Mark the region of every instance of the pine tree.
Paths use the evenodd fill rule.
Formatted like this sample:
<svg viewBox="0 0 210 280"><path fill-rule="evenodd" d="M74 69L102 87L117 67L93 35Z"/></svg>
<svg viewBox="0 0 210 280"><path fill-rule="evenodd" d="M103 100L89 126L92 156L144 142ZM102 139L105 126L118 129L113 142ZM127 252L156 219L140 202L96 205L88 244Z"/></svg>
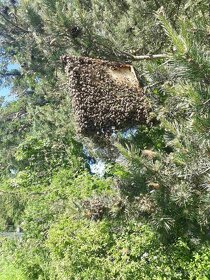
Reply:
<svg viewBox="0 0 210 280"><path fill-rule="evenodd" d="M210 151L209 134L210 119L209 104L209 56L208 1L175 0L171 1L148 1L122 0L118 1L78 0L69 1L55 0L16 1L0 1L0 17L2 62L0 76L2 82L12 84L18 100L1 107L0 114L0 147L1 211L0 230L8 230L9 224L16 228L20 223L24 232L24 242L2 242L1 252L7 259L9 254L23 270L27 279L156 279L192 279L194 275L209 278L209 266L206 260L209 256L208 246L205 242L209 233L209 155ZM90 173L87 167L87 156L83 145L89 141L75 134L73 114L66 76L60 58L63 54L71 56L84 56L130 63L134 66L146 97L151 105L150 122L146 125L138 126L127 131L118 131L105 147L96 146L97 151L91 149L89 154L105 158L106 171L102 179ZM19 72L7 72L7 66L12 62L18 62L21 67Z"/></svg>

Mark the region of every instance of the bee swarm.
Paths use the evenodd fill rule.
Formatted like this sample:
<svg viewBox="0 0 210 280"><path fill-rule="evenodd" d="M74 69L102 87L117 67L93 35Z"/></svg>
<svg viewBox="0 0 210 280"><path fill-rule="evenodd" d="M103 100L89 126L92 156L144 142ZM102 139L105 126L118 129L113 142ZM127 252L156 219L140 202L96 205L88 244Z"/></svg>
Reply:
<svg viewBox="0 0 210 280"><path fill-rule="evenodd" d="M96 134L111 134L114 130L123 129L139 124L147 122L148 105L143 94L132 66L116 62L111 62L98 59L94 59L83 57L73 57L63 56L62 60L65 65L66 72L69 78L70 93L72 97L72 103L75 117L79 132L84 135L89 136Z"/></svg>

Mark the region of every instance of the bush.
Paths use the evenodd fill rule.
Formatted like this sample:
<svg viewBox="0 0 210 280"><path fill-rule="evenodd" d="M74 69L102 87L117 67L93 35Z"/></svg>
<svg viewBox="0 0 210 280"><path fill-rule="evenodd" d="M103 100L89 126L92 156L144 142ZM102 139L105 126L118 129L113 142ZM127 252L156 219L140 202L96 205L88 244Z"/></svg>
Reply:
<svg viewBox="0 0 210 280"><path fill-rule="evenodd" d="M139 224L133 221L127 222L116 222L104 221L96 222L84 220L79 220L74 217L70 217L66 215L57 224L53 225L49 232L49 237L46 244L49 249L51 262L50 279L120 279L204 279L208 279L209 275L209 264L210 252L206 243L200 250L197 246L193 254L192 246L180 239L175 244L167 246L163 245L159 240L158 236L147 225Z"/></svg>
<svg viewBox="0 0 210 280"><path fill-rule="evenodd" d="M18 268L11 262L12 260L9 261L9 260L2 259L2 256L0 259L0 280L25 280L27 279L24 274L22 270L19 268Z"/></svg>

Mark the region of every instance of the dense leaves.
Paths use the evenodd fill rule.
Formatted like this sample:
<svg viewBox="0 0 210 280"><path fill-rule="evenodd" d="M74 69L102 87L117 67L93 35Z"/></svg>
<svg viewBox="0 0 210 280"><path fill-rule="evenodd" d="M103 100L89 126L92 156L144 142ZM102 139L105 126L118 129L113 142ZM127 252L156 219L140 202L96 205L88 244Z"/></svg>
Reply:
<svg viewBox="0 0 210 280"><path fill-rule="evenodd" d="M0 85L10 85L16 97L15 101L3 104L0 109L0 231L23 230L22 238L12 239L1 237L1 264L0 275L1 279L35 279L194 279L210 279L209 257L210 201L210 125L209 20L209 4L207 0L201 1L133 1L101 1L24 0L20 1L0 1L0 24L1 56ZM152 108L149 124L130 127L124 131L117 131L109 138L94 137L86 139L75 133L74 117L68 87L68 83L60 58L63 54L106 59L133 63L146 97ZM139 55L153 54L164 53L164 59L140 61ZM106 167L97 174L91 172L92 165L98 161ZM11 62L21 65L15 70L8 70Z"/></svg>

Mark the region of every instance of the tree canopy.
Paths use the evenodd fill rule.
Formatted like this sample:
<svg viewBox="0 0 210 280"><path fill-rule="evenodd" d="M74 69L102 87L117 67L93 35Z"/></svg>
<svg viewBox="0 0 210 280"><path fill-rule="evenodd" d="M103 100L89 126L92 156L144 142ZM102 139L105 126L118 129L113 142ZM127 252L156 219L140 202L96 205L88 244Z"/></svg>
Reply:
<svg viewBox="0 0 210 280"><path fill-rule="evenodd" d="M23 279L73 279L210 279L210 252L209 248L210 218L210 96L209 0L148 0L102 0L33 0L6 0L0 2L0 86L11 85L17 100L0 106L0 231L15 231L17 227L23 230L22 238L16 240L0 237L0 250L5 273L14 269L13 280L15 275ZM67 77L61 59L62 55L103 59L133 65L144 95L151 108L148 122L116 131L110 137L90 135L86 138L77 133ZM103 161L104 166L103 175L91 172L91 166ZM12 63L19 63L20 69L12 70L8 67Z"/></svg>

